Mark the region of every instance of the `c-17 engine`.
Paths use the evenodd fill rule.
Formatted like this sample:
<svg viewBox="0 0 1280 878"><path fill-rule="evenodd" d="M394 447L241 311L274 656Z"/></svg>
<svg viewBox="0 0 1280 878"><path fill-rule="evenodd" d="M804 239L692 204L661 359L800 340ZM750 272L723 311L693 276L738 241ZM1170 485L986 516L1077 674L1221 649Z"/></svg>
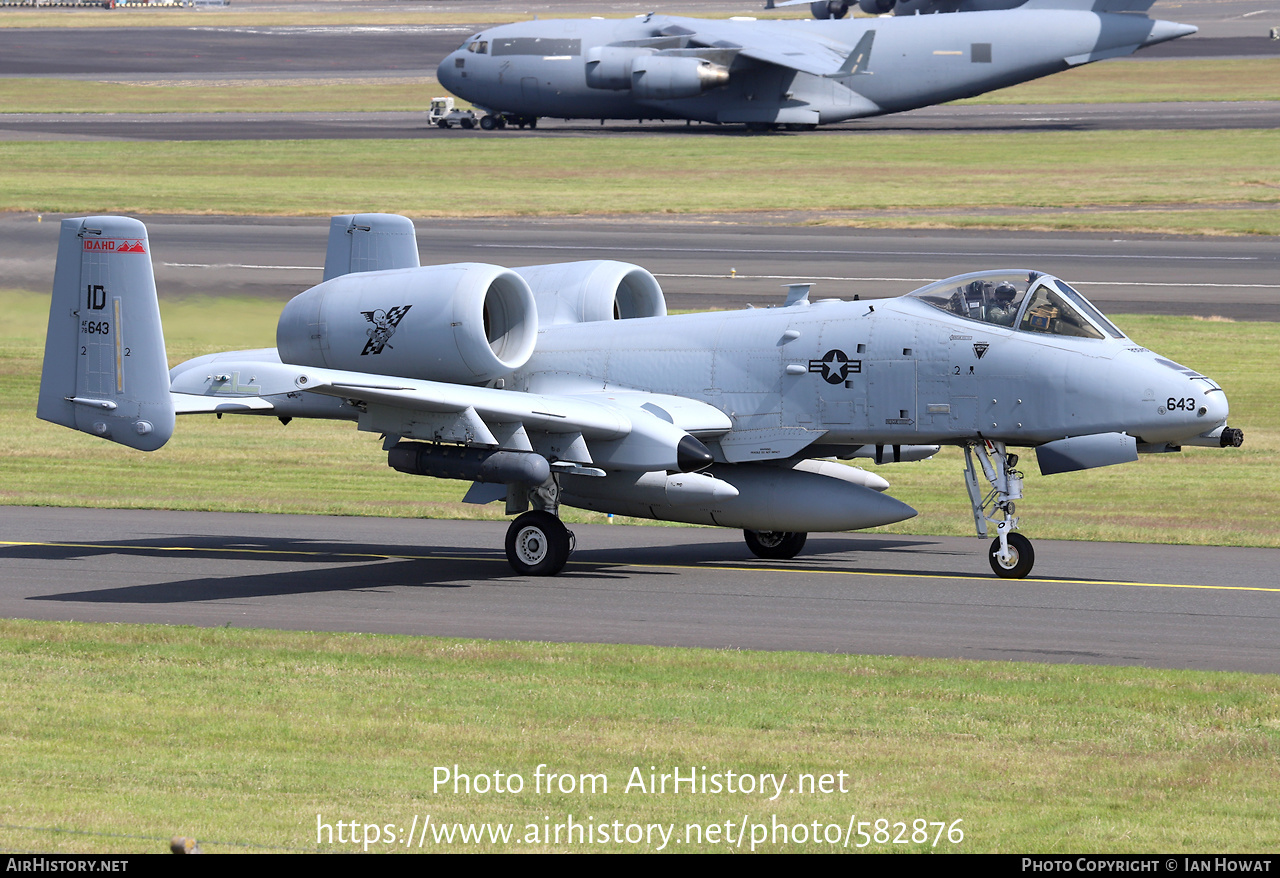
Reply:
<svg viewBox="0 0 1280 878"><path fill-rule="evenodd" d="M586 55L586 83L591 88L619 91L630 90L636 98L644 100L664 100L694 97L714 88L725 85L729 80L729 69L708 59L691 54L664 54L649 48L629 46L599 46L589 49Z"/></svg>

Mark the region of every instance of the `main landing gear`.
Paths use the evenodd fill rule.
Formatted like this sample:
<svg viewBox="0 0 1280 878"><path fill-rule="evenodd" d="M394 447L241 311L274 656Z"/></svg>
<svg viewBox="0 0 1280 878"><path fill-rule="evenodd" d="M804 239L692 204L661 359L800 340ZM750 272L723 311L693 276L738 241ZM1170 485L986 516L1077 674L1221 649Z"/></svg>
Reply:
<svg viewBox="0 0 1280 878"><path fill-rule="evenodd" d="M1034 564L1034 552L1030 540L1015 531L1018 522L1014 501L1022 498L1022 473L1016 470L1018 455L1007 453L1005 443L985 441L981 443L971 443L965 446L966 470L965 476L978 536L987 537L989 524L995 526L997 534L989 549L989 559L992 570L998 577L1021 579L1029 574ZM981 466L983 474L991 489L984 497L978 483L975 465L975 457Z"/></svg>
<svg viewBox="0 0 1280 878"><path fill-rule="evenodd" d="M574 536L556 516L541 510L534 510L522 514L513 521L508 530L505 545L509 563L516 572L525 575L549 576L557 574L565 565L573 548Z"/></svg>
<svg viewBox="0 0 1280 878"><path fill-rule="evenodd" d="M519 515L511 524L506 535L505 548L510 566L520 575L551 576L558 574L563 568L575 546L575 537L558 518L559 487L554 476L545 483L530 490L526 485L512 485L508 487L507 514L527 509L531 503L535 508Z"/></svg>
<svg viewBox="0 0 1280 878"><path fill-rule="evenodd" d="M777 532L744 530L745 542L752 553L761 558L775 560L782 560L794 558L803 549L808 535L802 532Z"/></svg>

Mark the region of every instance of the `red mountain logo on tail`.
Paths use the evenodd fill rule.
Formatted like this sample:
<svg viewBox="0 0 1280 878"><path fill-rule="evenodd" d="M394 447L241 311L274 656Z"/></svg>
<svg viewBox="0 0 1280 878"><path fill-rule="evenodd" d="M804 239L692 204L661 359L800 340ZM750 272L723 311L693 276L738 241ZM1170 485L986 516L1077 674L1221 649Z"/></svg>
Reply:
<svg viewBox="0 0 1280 878"><path fill-rule="evenodd" d="M143 239L84 239L83 246L84 251L134 253L147 253Z"/></svg>

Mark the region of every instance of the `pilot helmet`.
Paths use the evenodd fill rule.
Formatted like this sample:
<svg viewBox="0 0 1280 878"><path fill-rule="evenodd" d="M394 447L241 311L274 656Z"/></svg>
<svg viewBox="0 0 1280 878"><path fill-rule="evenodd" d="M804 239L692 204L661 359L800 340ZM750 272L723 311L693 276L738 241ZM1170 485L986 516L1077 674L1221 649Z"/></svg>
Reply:
<svg viewBox="0 0 1280 878"><path fill-rule="evenodd" d="M1017 296L1017 290L1015 286L1006 281L997 285L994 290L994 297L997 302L1002 303L1009 303Z"/></svg>

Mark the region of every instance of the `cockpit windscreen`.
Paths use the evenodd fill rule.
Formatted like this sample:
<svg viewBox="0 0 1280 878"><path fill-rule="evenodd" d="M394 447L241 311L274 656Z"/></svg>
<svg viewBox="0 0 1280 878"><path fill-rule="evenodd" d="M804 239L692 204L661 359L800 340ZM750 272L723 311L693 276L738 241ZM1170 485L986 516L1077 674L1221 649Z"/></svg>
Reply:
<svg viewBox="0 0 1280 878"><path fill-rule="evenodd" d="M1036 272L1020 271L990 271L964 275L933 283L908 295L945 312L969 319L1028 332L1097 339L1104 339L1104 334L1123 339L1123 334L1078 292L1059 279Z"/></svg>

